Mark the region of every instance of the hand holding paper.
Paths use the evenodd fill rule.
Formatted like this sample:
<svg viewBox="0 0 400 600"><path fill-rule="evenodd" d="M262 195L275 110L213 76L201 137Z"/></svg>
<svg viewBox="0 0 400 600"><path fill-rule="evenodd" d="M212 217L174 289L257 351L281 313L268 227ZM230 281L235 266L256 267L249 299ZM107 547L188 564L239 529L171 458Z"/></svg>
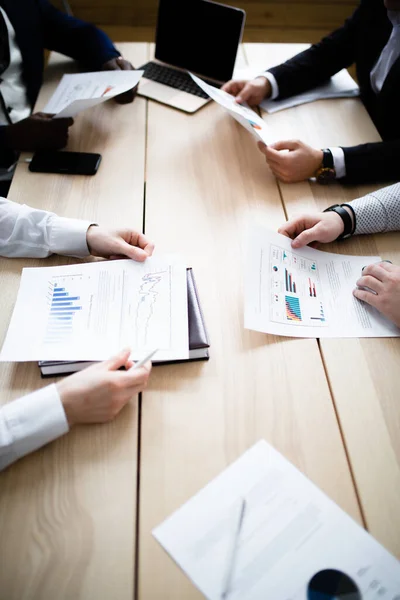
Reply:
<svg viewBox="0 0 400 600"><path fill-rule="evenodd" d="M255 137L256 140L267 144L271 143L270 135L266 123L252 110L247 106L237 103L234 97L227 93L206 83L196 76L191 74L192 78L199 86L204 91L216 102L226 110L236 120Z"/></svg>
<svg viewBox="0 0 400 600"><path fill-rule="evenodd" d="M68 74L63 76L59 85L44 110L47 113L54 114L56 119L69 117L73 117L83 110L97 105L136 87L144 71L132 70L108 70L99 72L89 73Z"/></svg>

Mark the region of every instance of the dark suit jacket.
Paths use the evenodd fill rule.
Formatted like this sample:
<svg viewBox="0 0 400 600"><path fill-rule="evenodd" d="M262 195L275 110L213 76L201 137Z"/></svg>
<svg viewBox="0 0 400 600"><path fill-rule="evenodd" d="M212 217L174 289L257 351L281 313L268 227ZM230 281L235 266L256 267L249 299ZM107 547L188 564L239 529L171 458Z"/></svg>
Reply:
<svg viewBox="0 0 400 600"><path fill-rule="evenodd" d="M41 86L44 63L44 49L53 50L78 60L89 70L99 70L104 63L120 55L106 34L101 31L94 26L73 17L68 16L55 8L48 0L0 0L0 5L5 11L14 28L17 42L21 52L23 61L23 76L27 89L28 98L33 108ZM4 127L0 127L0 149L4 149Z"/></svg>
<svg viewBox="0 0 400 600"><path fill-rule="evenodd" d="M370 74L392 32L392 27L382 0L361 0L359 7L343 26L310 48L284 63L269 70L275 77L279 86L279 98L285 98L299 93L319 85L343 68L347 67L355 62L362 100L381 136L384 141L347 148L343 148L345 156L346 172L346 181L357 183L390 180L400 180L400 57L393 65L379 93L375 94L370 85Z"/></svg>

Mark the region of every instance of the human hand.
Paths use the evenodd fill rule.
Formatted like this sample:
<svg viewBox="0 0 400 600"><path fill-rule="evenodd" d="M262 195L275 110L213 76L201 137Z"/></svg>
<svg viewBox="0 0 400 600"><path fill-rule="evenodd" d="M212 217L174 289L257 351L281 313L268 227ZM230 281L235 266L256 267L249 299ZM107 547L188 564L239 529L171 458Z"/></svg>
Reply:
<svg viewBox="0 0 400 600"><path fill-rule="evenodd" d="M21 151L52 150L56 150L66 147L68 140L68 129L74 122L72 118L66 118L54 119L52 115L38 112L25 119L22 120L5 128L5 133L7 145L14 150Z"/></svg>
<svg viewBox="0 0 400 600"><path fill-rule="evenodd" d="M384 261L384 262L369 265L363 269L361 278L357 280L356 285L360 288L368 288L368 290L364 289L355 289L352 294L357 298L376 308L380 312L400 328L400 267Z"/></svg>
<svg viewBox="0 0 400 600"><path fill-rule="evenodd" d="M297 140L295 141L285 141L277 142L268 146L261 142L258 142L258 147L266 155L266 161L274 174L280 181L288 183L303 181L313 176L322 163L323 157L323 151L315 149Z"/></svg>
<svg viewBox="0 0 400 600"><path fill-rule="evenodd" d="M137 394L145 388L151 371L151 362L137 369L133 369L133 363L129 360L130 350L126 349L111 359L94 365L60 381L56 385L66 416L69 425L108 422L114 418L133 396ZM120 367L125 367L127 371L120 371Z"/></svg>
<svg viewBox="0 0 400 600"><path fill-rule="evenodd" d="M102 70L134 70L134 66L130 62L126 60L121 56L110 60L103 64ZM137 92L138 86L123 93L118 95L114 98L117 103L121 104L125 104L133 102Z"/></svg>
<svg viewBox="0 0 400 600"><path fill-rule="evenodd" d="M317 212L313 214L306 214L294 217L284 224L278 229L278 233L285 235L293 240L291 244L292 248L299 248L317 242L328 243L337 239L344 232L344 223L341 217L336 213L332 211L328 212Z"/></svg>
<svg viewBox="0 0 400 600"><path fill-rule="evenodd" d="M154 248L154 243L150 241L147 237L140 233L130 229L112 230L92 225L87 229L86 239L90 254L94 256L112 259L123 258L127 257L137 261L142 262L152 255Z"/></svg>
<svg viewBox="0 0 400 600"><path fill-rule="evenodd" d="M272 92L271 85L269 81L266 77L260 76L250 81L244 80L237 80L239 81L232 80L226 83L222 88L222 90L236 97L236 101L240 104L245 102L251 106L259 105L262 100L269 97Z"/></svg>

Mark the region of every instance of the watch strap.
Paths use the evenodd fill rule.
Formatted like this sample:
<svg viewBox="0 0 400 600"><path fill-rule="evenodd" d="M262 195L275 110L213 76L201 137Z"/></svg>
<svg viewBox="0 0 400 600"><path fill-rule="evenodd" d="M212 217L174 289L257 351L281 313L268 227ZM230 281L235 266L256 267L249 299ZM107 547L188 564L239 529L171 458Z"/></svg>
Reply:
<svg viewBox="0 0 400 600"><path fill-rule="evenodd" d="M344 224L344 230L342 234L338 236L337 240L341 240L352 235L353 231L353 225L351 216L343 206L339 205L332 205L322 212L334 212L340 216Z"/></svg>
<svg viewBox="0 0 400 600"><path fill-rule="evenodd" d="M334 169L334 159L332 153L330 149L326 148L327 149L322 149L323 154L322 165L323 168L332 169Z"/></svg>

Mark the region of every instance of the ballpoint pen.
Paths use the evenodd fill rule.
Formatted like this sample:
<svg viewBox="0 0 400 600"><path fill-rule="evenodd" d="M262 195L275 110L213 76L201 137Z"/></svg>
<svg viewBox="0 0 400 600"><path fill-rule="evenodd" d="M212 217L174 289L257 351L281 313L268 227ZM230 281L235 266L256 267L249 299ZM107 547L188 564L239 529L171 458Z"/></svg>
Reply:
<svg viewBox="0 0 400 600"><path fill-rule="evenodd" d="M232 578L234 570L236 559L239 538L243 523L246 504L244 496L241 500L241 504L239 513L239 517L236 526L229 555L229 559L227 563L227 568L224 580L224 584L222 589L221 600L227 600L230 593Z"/></svg>
<svg viewBox="0 0 400 600"><path fill-rule="evenodd" d="M146 356L137 362L135 364L133 367L135 369L142 367L145 363L151 359L158 350L159 349L155 349L152 351Z"/></svg>

